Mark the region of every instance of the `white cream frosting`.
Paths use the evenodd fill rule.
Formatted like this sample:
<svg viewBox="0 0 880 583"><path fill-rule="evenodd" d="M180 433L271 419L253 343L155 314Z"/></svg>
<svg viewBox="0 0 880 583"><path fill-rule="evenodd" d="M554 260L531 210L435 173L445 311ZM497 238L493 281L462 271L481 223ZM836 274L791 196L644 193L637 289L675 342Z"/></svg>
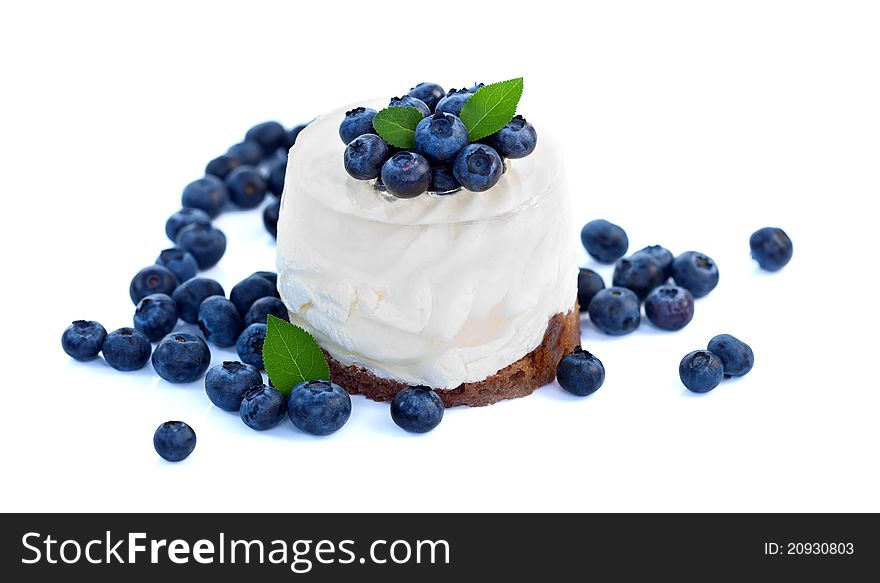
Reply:
<svg viewBox="0 0 880 583"><path fill-rule="evenodd" d="M376 191L371 183L349 178L342 165L344 146L337 133L346 108L323 115L301 132L290 154L278 227L277 260L280 293L290 312L291 321L312 333L322 347L343 365L357 364L381 377L448 390L463 383L481 381L529 353L541 343L551 316L571 310L575 301L577 265L566 182L559 147L541 128L537 148L529 157L509 162L510 168L495 187L483 193L460 192L445 196L424 194L414 199L392 200ZM381 110L382 102L365 105Z"/></svg>

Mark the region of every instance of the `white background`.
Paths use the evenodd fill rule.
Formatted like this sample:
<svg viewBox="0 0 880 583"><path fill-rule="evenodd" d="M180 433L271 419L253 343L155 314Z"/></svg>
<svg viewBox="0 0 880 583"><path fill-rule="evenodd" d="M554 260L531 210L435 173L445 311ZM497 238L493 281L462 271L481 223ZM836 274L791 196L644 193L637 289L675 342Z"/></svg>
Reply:
<svg viewBox="0 0 880 583"><path fill-rule="evenodd" d="M531 3L444 1L440 3L222 2L153 2L147 10L112 2L4 3L0 11L2 226L3 383L1 511L202 511L880 511L878 498L877 259L873 236L880 182L880 18L875 4L850 2L689 2ZM697 304L695 321L681 333L662 333L645 322L638 332L623 338L605 338L585 321L582 342L605 362L608 380L595 396L579 400L550 385L530 397L480 409L450 409L439 429L423 437L406 434L391 423L387 406L354 397L352 419L339 433L323 439L306 436L287 423L260 435L209 404L200 382L173 386L157 378L150 368L126 374L68 359L59 346L60 333L74 319L97 319L110 330L130 324L129 278L167 246L163 220L178 207L180 190L251 125L269 118L293 125L355 99L400 94L423 79L454 87L523 75L527 83L520 110L541 130L552 130L563 143L575 206L574 224L603 216L627 228L633 250L651 243L706 252L720 264L721 285ZM752 345L757 361L752 373L700 397L685 392L676 374L680 357L726 331ZM257 212L226 213L217 221L231 241L221 265L207 273L229 289L246 274L274 266L274 249ZM795 243L794 261L778 274L762 274L749 258L748 235L766 225L784 227ZM166 419L186 419L198 433L198 447L185 463L165 464L152 449L152 430ZM215 348L215 363L232 354Z"/></svg>

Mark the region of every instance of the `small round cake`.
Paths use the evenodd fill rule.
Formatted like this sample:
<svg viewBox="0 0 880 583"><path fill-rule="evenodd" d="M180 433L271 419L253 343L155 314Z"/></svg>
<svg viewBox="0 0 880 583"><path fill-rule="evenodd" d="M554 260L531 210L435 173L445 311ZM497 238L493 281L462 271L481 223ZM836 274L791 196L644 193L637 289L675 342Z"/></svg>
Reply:
<svg viewBox="0 0 880 583"><path fill-rule="evenodd" d="M525 395L554 380L557 362L580 342L576 250L562 158L557 144L543 131L533 153L525 158L506 161L507 170L496 185L483 192L460 191L443 195L428 193L409 199L397 199L377 188L374 182L350 178L342 164L345 146L337 133L347 107L322 115L300 133L290 153L278 225L277 248L278 288L294 323L311 333L328 356L332 380L350 392L386 402L407 386L433 387L447 405L478 406ZM381 110L383 102L359 104Z"/></svg>

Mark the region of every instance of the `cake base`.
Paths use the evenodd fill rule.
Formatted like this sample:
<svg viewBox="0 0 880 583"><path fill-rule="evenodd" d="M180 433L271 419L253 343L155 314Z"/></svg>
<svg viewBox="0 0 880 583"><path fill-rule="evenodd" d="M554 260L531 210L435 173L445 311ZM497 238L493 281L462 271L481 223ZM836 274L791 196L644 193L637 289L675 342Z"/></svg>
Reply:
<svg viewBox="0 0 880 583"><path fill-rule="evenodd" d="M437 390L446 407L461 405L474 406L486 406L502 400L526 396L538 388L554 381L558 362L566 354L572 351L580 342L580 314L577 304L573 310L565 314L556 314L550 320L542 342L537 348L522 358L482 381L463 384L453 390ZM325 352L331 373L331 380L352 394L361 394L375 401L391 401L399 391L410 386L399 381L382 378L357 365L344 366Z"/></svg>

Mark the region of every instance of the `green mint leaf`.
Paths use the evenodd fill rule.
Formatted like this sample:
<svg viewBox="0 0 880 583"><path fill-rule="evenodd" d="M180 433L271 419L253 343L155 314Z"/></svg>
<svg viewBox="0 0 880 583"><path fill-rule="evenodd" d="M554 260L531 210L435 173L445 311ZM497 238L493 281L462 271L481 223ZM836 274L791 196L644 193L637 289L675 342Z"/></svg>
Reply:
<svg viewBox="0 0 880 583"><path fill-rule="evenodd" d="M267 332L263 347L263 358L265 369L274 387L286 396L289 396L291 389L300 382L314 380L330 380L329 366L320 347L312 336L303 329L270 314L267 319Z"/></svg>
<svg viewBox="0 0 880 583"><path fill-rule="evenodd" d="M383 109L377 113L373 120L373 127L381 138L393 146L400 148L413 148L415 144L415 130L417 125L423 118L422 113L414 107L402 106L396 106Z"/></svg>
<svg viewBox="0 0 880 583"><path fill-rule="evenodd" d="M488 85L479 89L464 105L460 113L460 118L468 129L470 142L476 141L497 132L510 122L515 115L518 103L522 95L524 81L522 77Z"/></svg>

